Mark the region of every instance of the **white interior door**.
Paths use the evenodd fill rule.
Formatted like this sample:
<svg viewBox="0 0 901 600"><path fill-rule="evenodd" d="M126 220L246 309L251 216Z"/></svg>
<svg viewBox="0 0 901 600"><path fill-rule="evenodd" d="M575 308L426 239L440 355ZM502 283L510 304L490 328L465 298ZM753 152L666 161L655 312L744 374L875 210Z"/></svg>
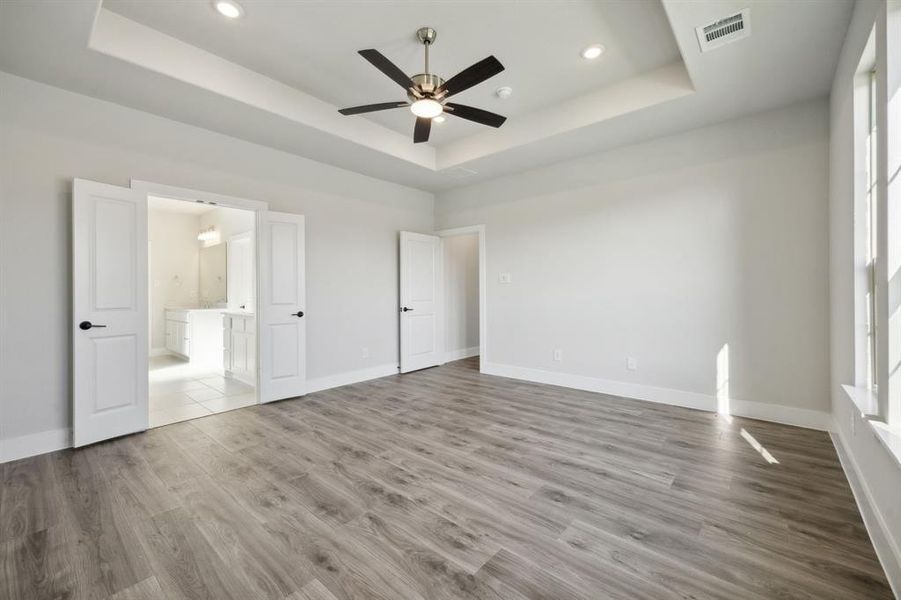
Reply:
<svg viewBox="0 0 901 600"><path fill-rule="evenodd" d="M263 210L261 214L260 257L261 266L259 314L260 364L260 402L267 402L304 395L306 390L305 349L306 319L305 315L304 216Z"/></svg>
<svg viewBox="0 0 901 600"><path fill-rule="evenodd" d="M443 321L440 317L441 279L441 242L440 237L409 232L400 232L400 371L404 373L441 364L443 360Z"/></svg>
<svg viewBox="0 0 901 600"><path fill-rule="evenodd" d="M73 335L73 444L77 447L114 437L148 429L148 309L147 305L148 245L146 196L130 189L85 180L75 179L73 191Z"/></svg>

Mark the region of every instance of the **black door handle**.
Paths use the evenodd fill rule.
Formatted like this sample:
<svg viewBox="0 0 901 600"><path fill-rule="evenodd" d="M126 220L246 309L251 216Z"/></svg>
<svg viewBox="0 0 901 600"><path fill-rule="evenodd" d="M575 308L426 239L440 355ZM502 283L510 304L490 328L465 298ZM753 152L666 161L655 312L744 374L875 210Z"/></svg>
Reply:
<svg viewBox="0 0 901 600"><path fill-rule="evenodd" d="M413 308L403 307L401 308L402 312L406 312L415 310Z"/></svg>
<svg viewBox="0 0 901 600"><path fill-rule="evenodd" d="M79 328L82 330L88 330L94 328L104 328L108 326L104 325L92 324L90 321L84 321L79 324Z"/></svg>
<svg viewBox="0 0 901 600"><path fill-rule="evenodd" d="M304 312L303 311L299 311L296 313L292 313L291 317L292 316L295 316L299 318L304 316Z"/></svg>

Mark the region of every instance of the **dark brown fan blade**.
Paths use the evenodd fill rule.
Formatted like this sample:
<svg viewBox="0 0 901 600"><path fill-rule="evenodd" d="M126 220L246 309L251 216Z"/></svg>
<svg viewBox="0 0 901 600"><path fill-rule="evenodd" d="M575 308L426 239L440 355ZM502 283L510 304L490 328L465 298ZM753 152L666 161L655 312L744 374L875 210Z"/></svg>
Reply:
<svg viewBox="0 0 901 600"><path fill-rule="evenodd" d="M431 119L427 118L417 117L415 125L413 138L415 143L427 142L429 138L431 125Z"/></svg>
<svg viewBox="0 0 901 600"><path fill-rule="evenodd" d="M406 90L413 86L413 83L409 77L388 59L378 51L374 49L359 50L359 54L362 56L374 66Z"/></svg>
<svg viewBox="0 0 901 600"><path fill-rule="evenodd" d="M506 121L506 117L481 109L454 103L446 103L445 106L450 109L447 113L451 115L496 128L501 126Z"/></svg>
<svg viewBox="0 0 901 600"><path fill-rule="evenodd" d="M404 101L399 101L395 102L390 102L365 105L341 109L339 109L339 112L344 115L353 115L396 108L408 105L408 102Z"/></svg>
<svg viewBox="0 0 901 600"><path fill-rule="evenodd" d="M470 88L490 78L504 70L503 65L493 56L489 56L459 73L444 83L436 92L437 97L443 94L445 98Z"/></svg>

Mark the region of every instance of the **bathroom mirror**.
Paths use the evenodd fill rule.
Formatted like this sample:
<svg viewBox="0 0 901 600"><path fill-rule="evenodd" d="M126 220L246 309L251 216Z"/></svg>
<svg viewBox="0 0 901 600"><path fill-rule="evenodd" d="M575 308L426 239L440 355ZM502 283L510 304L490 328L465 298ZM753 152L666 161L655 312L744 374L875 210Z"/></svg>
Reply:
<svg viewBox="0 0 901 600"><path fill-rule="evenodd" d="M216 307L225 306L227 301L227 246L224 242L213 246L203 247L200 251L199 279L200 287L200 301L205 306Z"/></svg>

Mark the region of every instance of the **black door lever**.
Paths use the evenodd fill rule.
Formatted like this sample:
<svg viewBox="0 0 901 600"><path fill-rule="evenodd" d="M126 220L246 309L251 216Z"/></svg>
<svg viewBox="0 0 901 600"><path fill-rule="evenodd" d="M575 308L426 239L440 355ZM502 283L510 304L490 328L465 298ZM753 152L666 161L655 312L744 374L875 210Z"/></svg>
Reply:
<svg viewBox="0 0 901 600"><path fill-rule="evenodd" d="M402 312L406 312L415 310L413 308L403 307L401 308Z"/></svg>
<svg viewBox="0 0 901 600"><path fill-rule="evenodd" d="M88 330L94 328L103 328L108 327L105 325L93 324L89 321L84 321L79 324L79 328L82 330Z"/></svg>
<svg viewBox="0 0 901 600"><path fill-rule="evenodd" d="M295 316L299 318L304 316L304 315L303 311L299 311L296 313L292 313L291 317L292 316Z"/></svg>

